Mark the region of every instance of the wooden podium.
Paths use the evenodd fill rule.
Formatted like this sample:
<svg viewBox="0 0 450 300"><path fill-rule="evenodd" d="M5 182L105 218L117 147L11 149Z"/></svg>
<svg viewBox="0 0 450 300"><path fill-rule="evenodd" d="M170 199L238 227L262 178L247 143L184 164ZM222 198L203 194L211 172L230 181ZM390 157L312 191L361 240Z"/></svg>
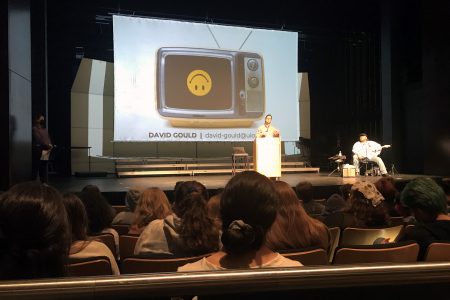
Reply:
<svg viewBox="0 0 450 300"><path fill-rule="evenodd" d="M253 144L253 157L254 169L261 174L265 175L267 177L281 177L281 143L279 137L265 137L263 138L256 138Z"/></svg>

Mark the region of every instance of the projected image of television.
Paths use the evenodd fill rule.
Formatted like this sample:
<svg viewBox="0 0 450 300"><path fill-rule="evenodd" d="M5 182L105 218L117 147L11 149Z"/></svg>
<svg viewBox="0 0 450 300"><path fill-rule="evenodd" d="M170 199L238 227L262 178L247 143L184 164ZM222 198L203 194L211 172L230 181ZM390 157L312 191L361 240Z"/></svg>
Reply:
<svg viewBox="0 0 450 300"><path fill-rule="evenodd" d="M254 139L257 127L263 124L265 115L269 113L273 115L273 124L280 129L282 140L296 140L299 135L297 54L297 33L282 31L165 20L118 16L114 16L114 140L119 141L250 141Z"/></svg>
<svg viewBox="0 0 450 300"><path fill-rule="evenodd" d="M196 111L208 110L218 111L231 110L233 106L233 78L231 60L229 57L222 57L200 56L204 52L187 49L172 49L160 49L159 57L158 86L158 102L162 114L166 116L170 114L165 110L176 109L184 110L188 110L188 115L195 114Z"/></svg>
<svg viewBox="0 0 450 300"><path fill-rule="evenodd" d="M187 48L161 48L158 52L158 81L157 86L158 110L161 115L169 118L173 126L200 126L204 124L208 127L228 127L250 126L252 121L261 117L264 112L264 88L262 58L258 54L252 53L209 49ZM241 122L230 122L230 118ZM205 124L204 120L212 121Z"/></svg>

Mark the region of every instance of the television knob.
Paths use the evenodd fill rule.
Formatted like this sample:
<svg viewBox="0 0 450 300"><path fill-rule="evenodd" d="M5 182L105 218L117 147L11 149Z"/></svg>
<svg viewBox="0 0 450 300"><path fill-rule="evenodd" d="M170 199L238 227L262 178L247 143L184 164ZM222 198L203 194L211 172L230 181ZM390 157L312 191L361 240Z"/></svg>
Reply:
<svg viewBox="0 0 450 300"><path fill-rule="evenodd" d="M252 71L256 71L258 69L259 65L258 61L255 59L249 59L247 62L247 67Z"/></svg>
<svg viewBox="0 0 450 300"><path fill-rule="evenodd" d="M252 88L256 88L259 84L259 79L256 77L249 77L248 80L248 85Z"/></svg>

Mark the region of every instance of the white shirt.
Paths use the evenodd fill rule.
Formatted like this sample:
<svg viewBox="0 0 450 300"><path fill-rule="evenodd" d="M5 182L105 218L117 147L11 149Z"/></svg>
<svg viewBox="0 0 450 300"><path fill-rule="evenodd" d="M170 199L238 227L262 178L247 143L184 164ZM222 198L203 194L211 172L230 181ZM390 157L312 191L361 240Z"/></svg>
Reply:
<svg viewBox="0 0 450 300"><path fill-rule="evenodd" d="M203 258L198 261L184 265L178 268L178 272L202 271L219 270L227 270L222 267L209 262L206 258ZM297 267L304 266L300 262L289 259L285 257L278 253L277 252L275 258L270 261L256 267L249 267L252 268L261 268L276 267L274 268L281 267L279 268L286 267Z"/></svg>
<svg viewBox="0 0 450 300"><path fill-rule="evenodd" d="M265 127L267 126L264 124L260 126L259 126L257 130L256 137L274 137L274 133L277 132L279 133L278 129L277 129L270 124L269 127Z"/></svg>
<svg viewBox="0 0 450 300"><path fill-rule="evenodd" d="M382 148L380 144L376 142L368 140L369 141L367 141L363 143L359 142L359 141L355 143L353 147L352 152L360 157L365 158L371 159L379 155L381 151Z"/></svg>
<svg viewBox="0 0 450 300"><path fill-rule="evenodd" d="M91 241L77 241L72 244L71 248L77 249L80 245L80 243L84 242L88 243L82 250L70 255L70 258L88 258L92 257L105 256L109 258L111 265L113 275L120 275L119 268L116 259L110 249L103 243L93 240Z"/></svg>

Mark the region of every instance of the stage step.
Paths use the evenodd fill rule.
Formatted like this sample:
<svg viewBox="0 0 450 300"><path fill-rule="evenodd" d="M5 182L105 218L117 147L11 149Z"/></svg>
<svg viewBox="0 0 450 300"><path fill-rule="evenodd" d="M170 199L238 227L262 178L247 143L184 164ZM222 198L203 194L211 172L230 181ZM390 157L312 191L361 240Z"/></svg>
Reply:
<svg viewBox="0 0 450 300"><path fill-rule="evenodd" d="M188 158L167 158L163 159L141 158L132 158L116 159L116 172L118 177L160 176L167 175L188 175L193 176L201 174L232 174L232 165L229 157L220 158L204 158L200 159ZM309 172L315 172L319 173L320 168L306 167L304 162L294 161L282 161L282 173ZM248 168L253 169L253 163L251 161Z"/></svg>

